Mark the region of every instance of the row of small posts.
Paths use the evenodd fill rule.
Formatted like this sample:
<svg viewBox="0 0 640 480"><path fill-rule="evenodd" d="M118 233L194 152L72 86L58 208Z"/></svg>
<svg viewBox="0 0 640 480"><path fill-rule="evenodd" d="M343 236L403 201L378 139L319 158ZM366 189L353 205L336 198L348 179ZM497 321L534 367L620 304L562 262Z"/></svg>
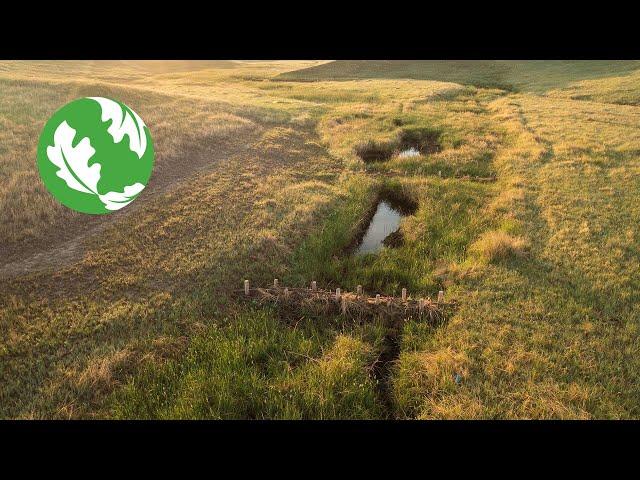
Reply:
<svg viewBox="0 0 640 480"><path fill-rule="evenodd" d="M247 297L250 293L250 285L249 280L244 280L244 292ZM441 290L438 292L437 303L444 303L444 292L445 291ZM335 296L336 301L340 301L341 295L341 289L336 287ZM405 302L407 301L407 289L402 287L402 301ZM317 285L316 281L311 281L311 291L317 291ZM357 296L362 295L363 293L362 285L357 285ZM279 288L279 280L275 277L273 284L273 288ZM286 298L289 294L289 290L286 286L283 291ZM376 294L375 301L376 304L380 302L380 294Z"/></svg>

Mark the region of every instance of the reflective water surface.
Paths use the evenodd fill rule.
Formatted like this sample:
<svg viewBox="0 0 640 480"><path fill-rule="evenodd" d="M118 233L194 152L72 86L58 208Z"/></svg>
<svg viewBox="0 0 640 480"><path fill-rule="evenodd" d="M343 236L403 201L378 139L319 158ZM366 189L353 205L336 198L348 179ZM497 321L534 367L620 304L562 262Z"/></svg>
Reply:
<svg viewBox="0 0 640 480"><path fill-rule="evenodd" d="M402 216L400 212L391 207L386 201L381 201L378 205L377 209L361 242L356 250L356 254L372 253L378 251L384 247L383 242L387 236L396 231L399 227Z"/></svg>
<svg viewBox="0 0 640 480"><path fill-rule="evenodd" d="M420 153L416 148L412 147L410 148L405 150L399 153L398 156L400 158L408 158L421 155L420 154Z"/></svg>

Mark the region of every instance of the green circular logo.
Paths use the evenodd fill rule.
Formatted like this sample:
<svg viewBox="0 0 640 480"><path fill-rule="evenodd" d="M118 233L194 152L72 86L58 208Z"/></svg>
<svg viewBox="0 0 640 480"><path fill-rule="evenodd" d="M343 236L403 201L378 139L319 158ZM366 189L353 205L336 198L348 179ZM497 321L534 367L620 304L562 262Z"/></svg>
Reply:
<svg viewBox="0 0 640 480"><path fill-rule="evenodd" d="M154 158L152 140L148 129L140 117L132 110L121 102L101 97L90 97L75 100L65 105L54 114L45 125L38 144L37 162L40 175L46 187L55 198L67 207L80 212L92 214L102 214L121 209L133 201L145 187L151 175Z"/></svg>

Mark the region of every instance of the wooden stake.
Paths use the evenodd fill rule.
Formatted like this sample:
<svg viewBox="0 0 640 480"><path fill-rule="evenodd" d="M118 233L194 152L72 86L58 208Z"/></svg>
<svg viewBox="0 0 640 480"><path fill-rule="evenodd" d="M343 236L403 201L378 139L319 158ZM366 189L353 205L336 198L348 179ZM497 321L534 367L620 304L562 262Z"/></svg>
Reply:
<svg viewBox="0 0 640 480"><path fill-rule="evenodd" d="M311 287L313 291L316 291L317 289L317 285L316 281L312 281L311 283Z"/></svg>
<svg viewBox="0 0 640 480"><path fill-rule="evenodd" d="M274 280L274 288L278 288L278 280L276 277Z"/></svg>
<svg viewBox="0 0 640 480"><path fill-rule="evenodd" d="M351 291L347 290L343 296L341 288L320 289L316 292L302 288L287 287L281 284L277 290L255 287L251 292L249 279L244 279L244 293L247 301L258 298L278 303L285 307L294 307L299 305L302 309L312 305L324 312L339 310L338 314L350 317L361 319L367 316L382 314L394 319L409 318L413 315L423 320L430 322L438 321L446 317L445 306L452 303L445 303L444 290L438 292L438 302L434 302L430 296L426 299L413 297L409 299L408 288L402 288L402 297L392 297L377 293L370 297L371 293L365 293L363 289L356 289L362 294L356 299Z"/></svg>

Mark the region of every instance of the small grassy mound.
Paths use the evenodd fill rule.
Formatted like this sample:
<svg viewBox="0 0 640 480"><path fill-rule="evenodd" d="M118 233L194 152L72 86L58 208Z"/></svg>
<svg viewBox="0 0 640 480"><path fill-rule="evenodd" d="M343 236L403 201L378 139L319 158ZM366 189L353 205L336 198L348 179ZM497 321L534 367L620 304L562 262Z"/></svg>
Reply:
<svg viewBox="0 0 640 480"><path fill-rule="evenodd" d="M528 242L521 237L512 235L501 231L490 231L482 235L475 243L471 245L470 250L475 253L488 262L494 262L514 256L520 257L526 254L528 247Z"/></svg>

